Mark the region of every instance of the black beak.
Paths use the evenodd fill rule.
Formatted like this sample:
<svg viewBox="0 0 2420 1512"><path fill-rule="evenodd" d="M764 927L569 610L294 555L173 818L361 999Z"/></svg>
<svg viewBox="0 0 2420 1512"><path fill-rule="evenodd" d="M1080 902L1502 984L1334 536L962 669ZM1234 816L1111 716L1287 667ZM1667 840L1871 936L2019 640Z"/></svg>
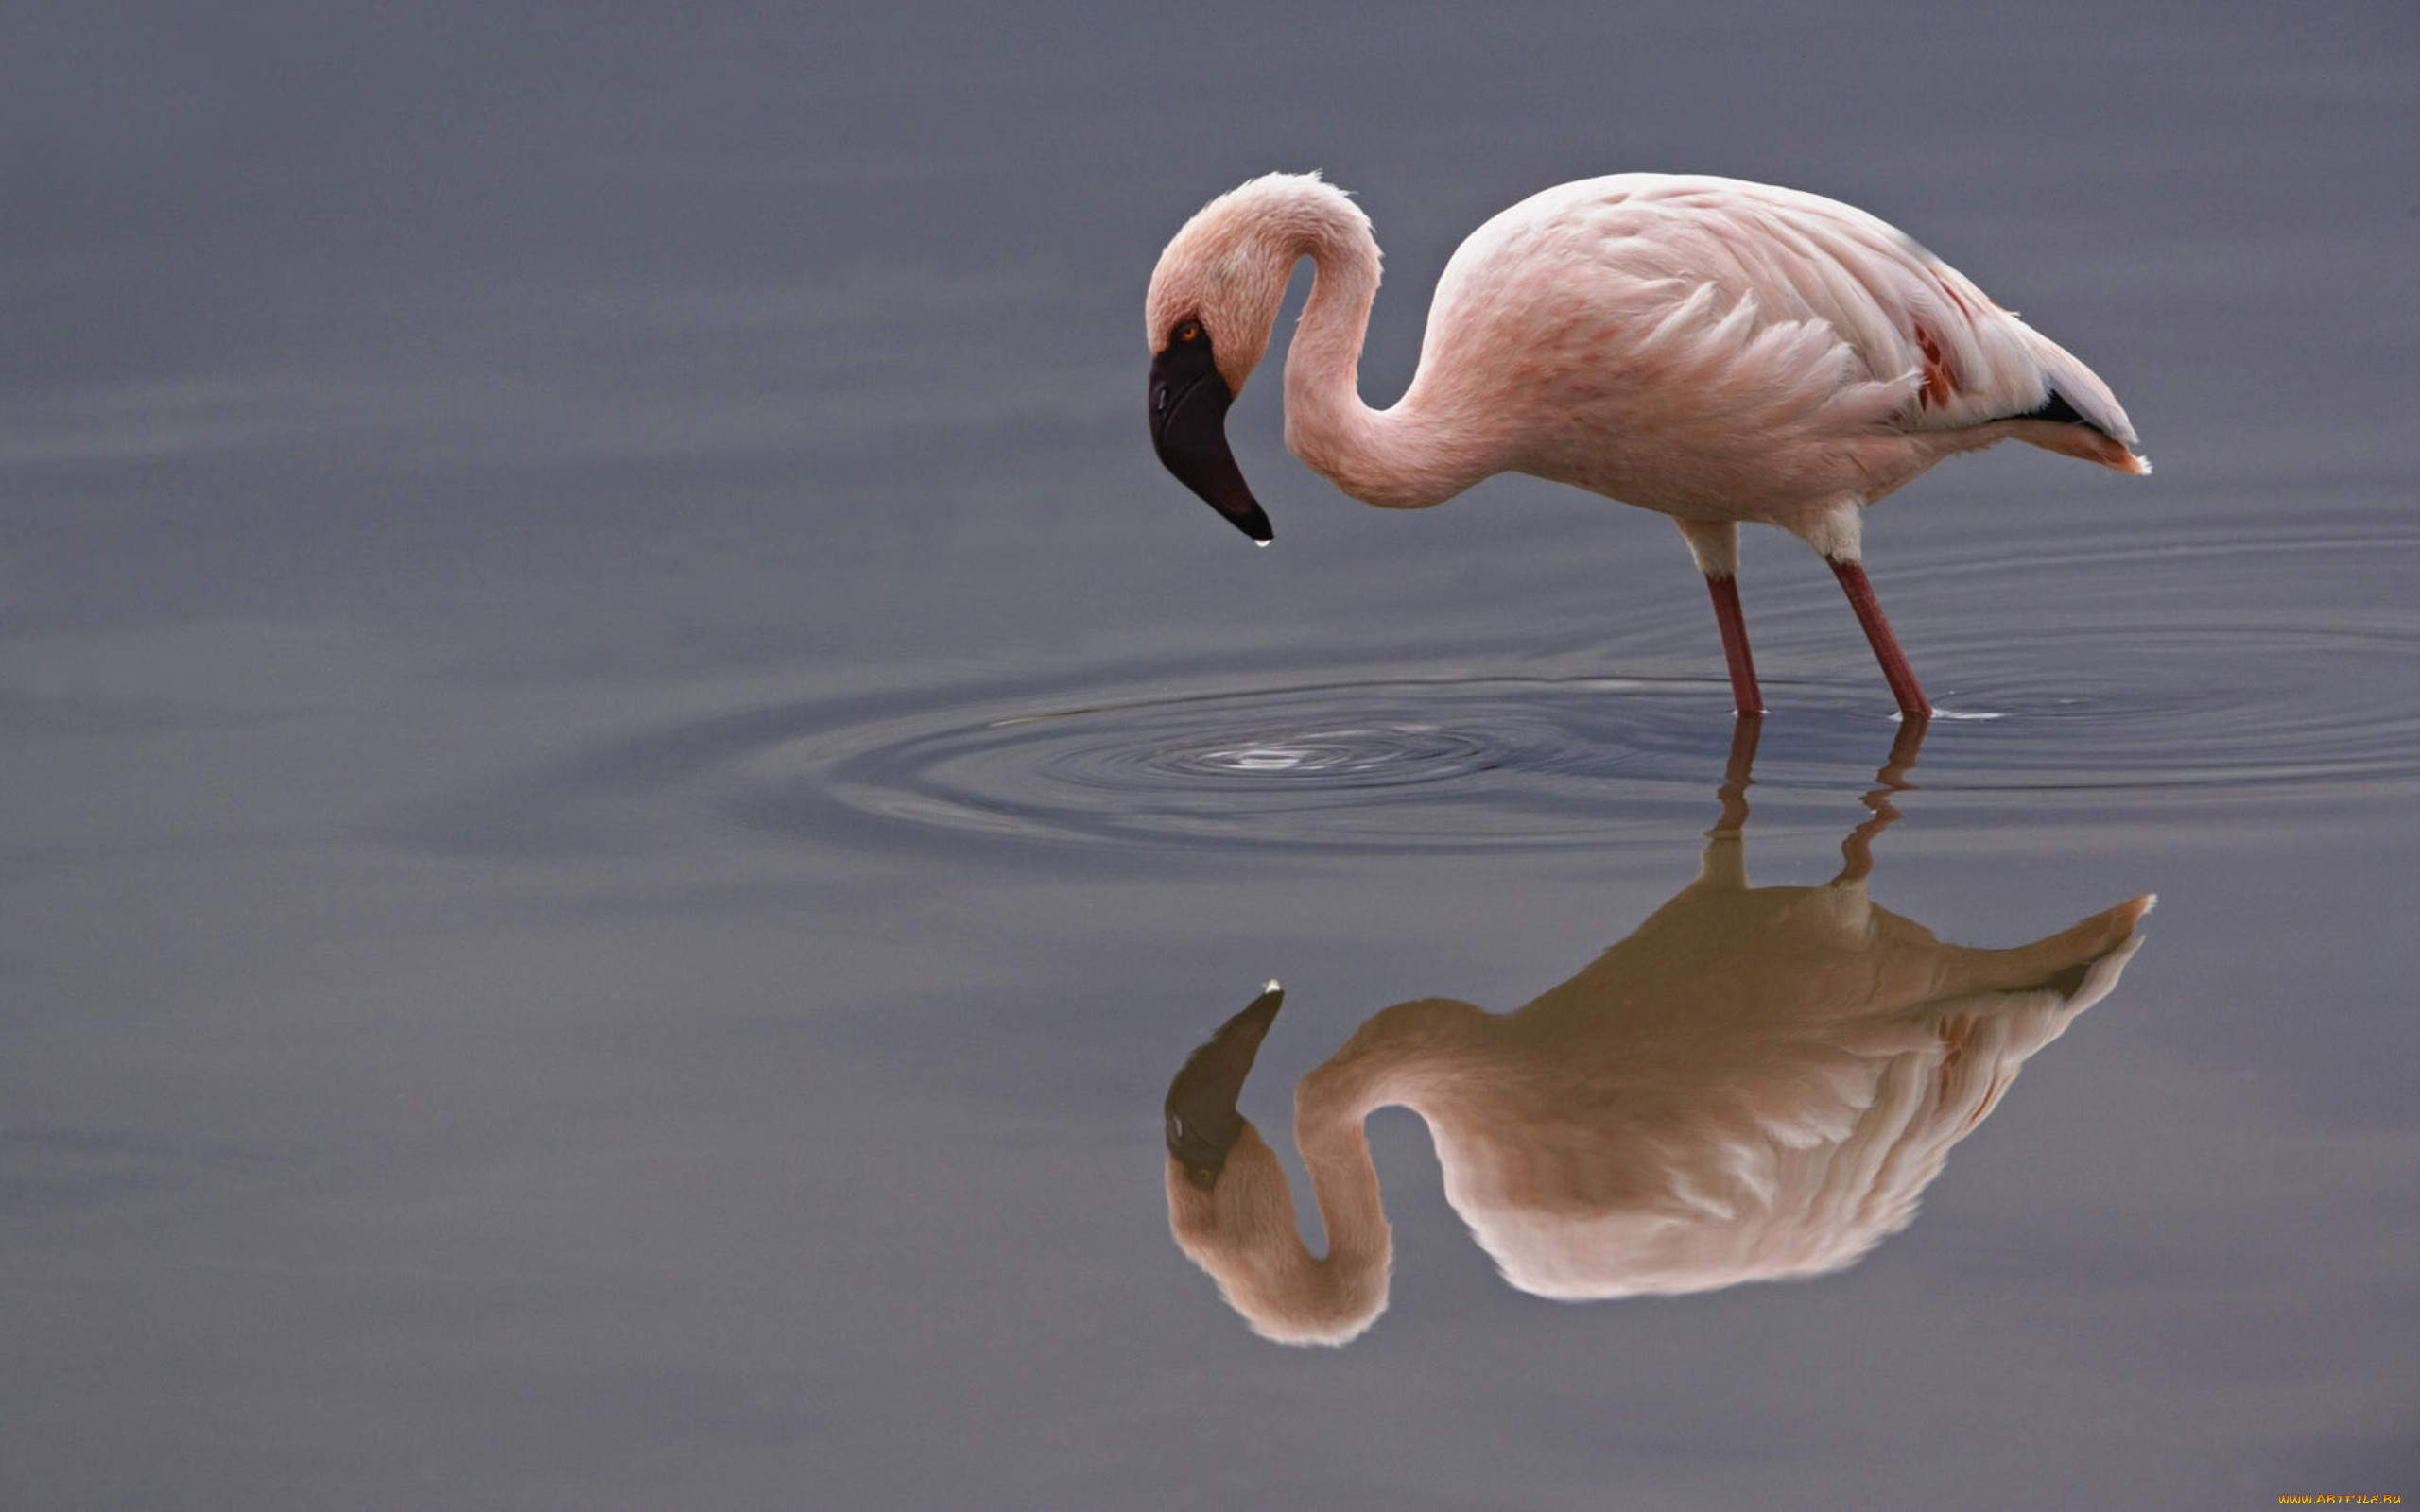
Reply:
<svg viewBox="0 0 2420 1512"><path fill-rule="evenodd" d="M1208 333L1201 332L1190 340L1174 340L1152 359L1150 382L1150 426L1156 454L1170 472L1255 541L1266 545L1273 536L1270 522L1244 481L1224 434L1223 421L1234 397L1215 366Z"/></svg>
<svg viewBox="0 0 2420 1512"><path fill-rule="evenodd" d="M1193 1185L1205 1191L1215 1187L1228 1155L1240 1137L1245 1124L1236 1106L1265 1036L1283 1001L1283 990L1272 981L1266 991L1227 1022L1189 1057L1170 1084L1164 1108L1168 1154L1182 1165Z"/></svg>

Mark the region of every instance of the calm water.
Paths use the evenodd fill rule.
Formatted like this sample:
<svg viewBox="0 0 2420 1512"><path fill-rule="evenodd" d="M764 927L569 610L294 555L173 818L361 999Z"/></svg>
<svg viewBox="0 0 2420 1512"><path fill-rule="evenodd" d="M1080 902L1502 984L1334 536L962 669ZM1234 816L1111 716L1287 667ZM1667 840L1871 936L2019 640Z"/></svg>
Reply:
<svg viewBox="0 0 2420 1512"><path fill-rule="evenodd" d="M738 5L562 22L537 9L254 9L220 21L37 3L0 27L0 1505L46 1507L2224 1507L2302 1493L2420 1495L2420 424L2415 413L2420 26L2403 7L1874 9L1819 21L1668 6L1199 17L889 7L866 21ZM1273 381L1245 394L1232 430L1281 540L1255 553L1156 469L1143 428L1140 297L1158 246L1201 199L1256 171L1317 166L1359 194L1390 255L1363 388L1400 391L1434 276L1464 230L1537 186L1626 167L1725 172L1837 194L1901 222L2108 377L2160 470L2140 482L2014 449L1947 464L1870 517L1874 579L1944 714L1915 748L1825 572L1787 538L1750 539L1741 580L1772 712L1746 761L1702 587L1661 521L1519 479L1416 517L1355 507L1282 454ZM1767 973L1813 1072L1706 1032L1648 1143L1774 1186L1890 1148L1913 1211L1809 1227L1846 1269L1626 1300L1551 1302L1509 1284L1452 1203L1426 1125L1397 1108L1368 1125L1394 1249L1387 1311L1342 1349L1267 1343L1171 1239L1161 1100L1190 1052L1274 977L1287 991L1239 1104L1288 1167L1305 1235L1321 1234L1290 1132L1292 1088L1390 1005L1443 997L1503 1014L1671 936ZM2155 891L2135 954L1964 1027L1890 1047L1813 1030L1811 946L1762 915L1836 878L1845 859L1882 917L1964 946L2016 947ZM1703 1109L1809 1085L1789 1154ZM1600 995L1571 1055L1620 1067L1648 1054Z"/></svg>

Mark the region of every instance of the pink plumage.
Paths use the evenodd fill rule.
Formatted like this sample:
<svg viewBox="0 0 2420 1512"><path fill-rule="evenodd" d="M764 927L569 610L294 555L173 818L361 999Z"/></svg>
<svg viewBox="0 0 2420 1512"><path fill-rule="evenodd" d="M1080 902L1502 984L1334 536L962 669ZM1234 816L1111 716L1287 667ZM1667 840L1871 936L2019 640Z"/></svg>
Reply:
<svg viewBox="0 0 2420 1512"><path fill-rule="evenodd" d="M1310 257L1316 279L1286 363L1287 444L1353 497L1387 507L1428 507L1499 472L1530 472L1673 517L1710 584L1739 713L1762 712L1735 583L1737 524L1759 521L1795 533L1827 559L1848 593L1905 715L1931 713L1860 566L1861 510L1946 456L2013 438L2132 473L2149 472L2122 406L2091 370L1895 229L1858 209L1810 194L1720 178L1630 174L1574 182L1535 195L1482 224L1456 252L1439 282L1415 378L1395 405L1373 411L1357 396L1357 369L1380 271L1367 216L1318 176L1265 176L1210 202L1167 245L1146 297L1154 442L1171 472L1259 541L1270 532L1223 440L1223 413L1265 352L1293 264Z"/></svg>

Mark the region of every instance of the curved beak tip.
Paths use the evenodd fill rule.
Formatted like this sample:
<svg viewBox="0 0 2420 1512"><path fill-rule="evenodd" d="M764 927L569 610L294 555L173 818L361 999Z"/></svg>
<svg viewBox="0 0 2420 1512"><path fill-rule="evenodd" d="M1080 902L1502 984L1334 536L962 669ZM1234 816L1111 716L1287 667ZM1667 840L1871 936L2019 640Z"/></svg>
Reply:
<svg viewBox="0 0 2420 1512"><path fill-rule="evenodd" d="M1283 1003L1283 989L1272 980L1258 997L1234 1016L1190 1056L1171 1082L1163 1108L1168 1155L1179 1161L1195 1186L1206 1189L1214 1185L1245 1125L1236 1104L1264 1038Z"/></svg>
<svg viewBox="0 0 2420 1512"><path fill-rule="evenodd" d="M1155 453L1168 472L1259 545L1266 546L1274 536L1270 521L1241 475L1224 432L1224 419L1233 396L1203 346L1192 350L1172 347L1154 357L1150 386L1150 421Z"/></svg>

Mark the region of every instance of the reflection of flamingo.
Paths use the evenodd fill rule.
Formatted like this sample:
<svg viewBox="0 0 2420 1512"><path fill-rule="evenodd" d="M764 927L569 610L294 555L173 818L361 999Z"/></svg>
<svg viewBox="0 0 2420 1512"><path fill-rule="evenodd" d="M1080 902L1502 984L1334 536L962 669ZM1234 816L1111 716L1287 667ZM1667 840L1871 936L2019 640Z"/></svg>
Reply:
<svg viewBox="0 0 2420 1512"><path fill-rule="evenodd" d="M1270 539L1269 521L1237 471L1223 433L1224 413L1265 352L1292 266L1308 256L1317 275L1285 369L1288 447L1351 496L1392 508L1432 507L1496 472L1520 471L1673 516L1710 584L1738 713L1762 711L1735 582L1737 523L1757 520L1796 533L1833 565L1906 715L1931 712L1861 569L1861 510L1948 455L2014 438L2136 474L2149 472L2124 411L2098 376L1896 230L1862 211L1813 195L1718 178L1634 174L1574 182L1532 197L1486 222L1459 248L1439 282L1415 378L1397 404L1374 413L1357 397L1357 369L1379 277L1379 253L1363 213L1316 176L1273 175L1250 181L1198 212L1162 253L1146 301L1154 447L1171 472L1258 541Z"/></svg>
<svg viewBox="0 0 2420 1512"><path fill-rule="evenodd" d="M1386 1305L1392 1238L1362 1124L1380 1106L1409 1106L1429 1125L1451 1202L1514 1287L1563 1300L1694 1291L1838 1270L1907 1224L1948 1152L1994 1108L2024 1061L2116 986L2152 898L2136 898L2031 945L2003 951L1954 947L1866 899L1871 838L1894 818L1887 791L1910 760L1921 726L1907 727L1869 820L1844 842L1844 869L1823 887L1749 887L1742 854L1743 791L1756 722L1742 723L1722 809L1693 883L1582 971L1509 1016L1438 998L1382 1010L1296 1087L1295 1133L1328 1238L1328 1254L1315 1260L1299 1235L1284 1169L1235 1103L1282 998L1274 984L1190 1058L1168 1091L1167 1193L1173 1236L1260 1334L1288 1343L1344 1343L1367 1328Z"/></svg>

